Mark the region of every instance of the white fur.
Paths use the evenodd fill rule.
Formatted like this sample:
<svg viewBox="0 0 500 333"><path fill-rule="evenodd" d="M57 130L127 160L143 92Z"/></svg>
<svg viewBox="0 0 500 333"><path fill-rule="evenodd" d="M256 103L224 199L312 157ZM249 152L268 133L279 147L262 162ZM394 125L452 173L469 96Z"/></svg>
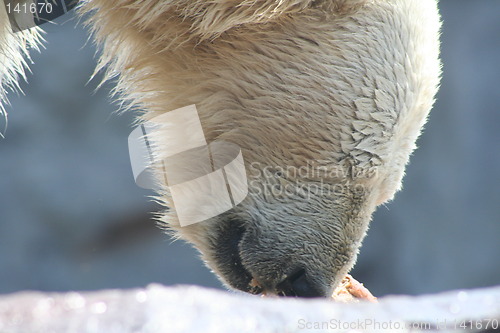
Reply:
<svg viewBox="0 0 500 333"><path fill-rule="evenodd" d="M19 87L18 82L19 75L25 79L24 71L27 66L25 60L29 58L28 50L31 48L36 48L41 40L38 29L34 29L18 33L13 33L7 15L5 6L0 2L0 117L6 117L3 105L7 100L5 88L15 89ZM0 128L0 137L2 132Z"/></svg>

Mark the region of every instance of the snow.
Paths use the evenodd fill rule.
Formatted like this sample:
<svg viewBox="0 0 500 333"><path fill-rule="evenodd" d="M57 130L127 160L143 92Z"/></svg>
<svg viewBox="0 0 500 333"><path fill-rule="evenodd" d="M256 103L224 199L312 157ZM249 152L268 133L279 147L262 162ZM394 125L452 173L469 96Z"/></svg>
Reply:
<svg viewBox="0 0 500 333"><path fill-rule="evenodd" d="M265 298L192 286L167 287L154 284L142 289L108 290L93 292L75 292L61 293L21 292L9 295L0 296L0 332L60 333L83 332L93 333L158 332L348 332L380 331L393 332L419 332L439 329L440 332L461 332L468 331L459 325L472 325L479 330L498 327L500 319L500 287L471 290L461 290L432 295L414 296L388 296L380 299L378 304L365 302L347 304L321 299Z"/></svg>

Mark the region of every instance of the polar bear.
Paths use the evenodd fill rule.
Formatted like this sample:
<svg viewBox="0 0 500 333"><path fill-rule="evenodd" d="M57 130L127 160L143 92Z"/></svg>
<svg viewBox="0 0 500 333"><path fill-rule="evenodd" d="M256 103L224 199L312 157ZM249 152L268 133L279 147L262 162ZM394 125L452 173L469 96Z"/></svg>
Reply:
<svg viewBox="0 0 500 333"><path fill-rule="evenodd" d="M373 213L377 206L392 199L401 186L404 170L433 103L440 79L439 40L440 20L435 0L115 0L82 0L78 10L91 30L94 39L102 48L98 70L105 69L109 79L116 79L116 96L140 112L139 120L146 121L186 105L196 104L207 141L223 140L238 145L244 154L250 194L234 209L204 222L180 227L174 209L166 208L160 223L178 237L192 243L199 251L205 262L228 287L255 294L265 293L306 297L328 296L353 266ZM12 34L3 15L0 20L1 76L3 86L15 83L15 72L22 72L21 53L37 42L36 32ZM168 207L174 207L167 186L159 191L159 199ZM158 149L168 144L159 129L155 136Z"/></svg>

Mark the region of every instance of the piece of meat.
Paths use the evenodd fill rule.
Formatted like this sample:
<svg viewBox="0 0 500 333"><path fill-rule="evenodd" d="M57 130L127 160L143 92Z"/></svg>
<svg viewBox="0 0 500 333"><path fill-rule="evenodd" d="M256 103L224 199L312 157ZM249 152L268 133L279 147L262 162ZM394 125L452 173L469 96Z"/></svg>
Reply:
<svg viewBox="0 0 500 333"><path fill-rule="evenodd" d="M353 302L358 302L362 300L372 302L377 302L377 298L373 296L369 290L361 283L356 280L350 275L346 275L339 286L334 291L332 295L332 299L339 302L346 302L344 303Z"/></svg>

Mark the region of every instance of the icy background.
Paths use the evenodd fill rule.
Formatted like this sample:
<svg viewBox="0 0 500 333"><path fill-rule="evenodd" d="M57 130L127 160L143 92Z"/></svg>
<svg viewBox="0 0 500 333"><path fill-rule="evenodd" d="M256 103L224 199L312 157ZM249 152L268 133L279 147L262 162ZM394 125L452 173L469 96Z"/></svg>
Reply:
<svg viewBox="0 0 500 333"><path fill-rule="evenodd" d="M172 241L155 228L150 213L159 209L146 197L152 193L137 187L133 182L127 150L127 137L131 129L132 114L120 116L112 113L119 108L107 98L111 85L93 93L99 79L87 83L95 65L95 50L70 14L57 20L59 25L46 26L46 51L33 54L34 64L27 83L22 83L24 95L10 94L9 121L6 138L0 142L0 293L28 290L57 291L139 287L154 282L169 285L180 283L222 288L220 283L203 265L189 245ZM407 170L403 189L394 201L379 209L376 213L353 275L376 295L391 293L419 294L453 289L496 285L500 284L500 241L500 157L498 145L500 141L500 63L500 1L442 0L440 6L444 21L442 54L444 65L442 87L423 136Z"/></svg>

